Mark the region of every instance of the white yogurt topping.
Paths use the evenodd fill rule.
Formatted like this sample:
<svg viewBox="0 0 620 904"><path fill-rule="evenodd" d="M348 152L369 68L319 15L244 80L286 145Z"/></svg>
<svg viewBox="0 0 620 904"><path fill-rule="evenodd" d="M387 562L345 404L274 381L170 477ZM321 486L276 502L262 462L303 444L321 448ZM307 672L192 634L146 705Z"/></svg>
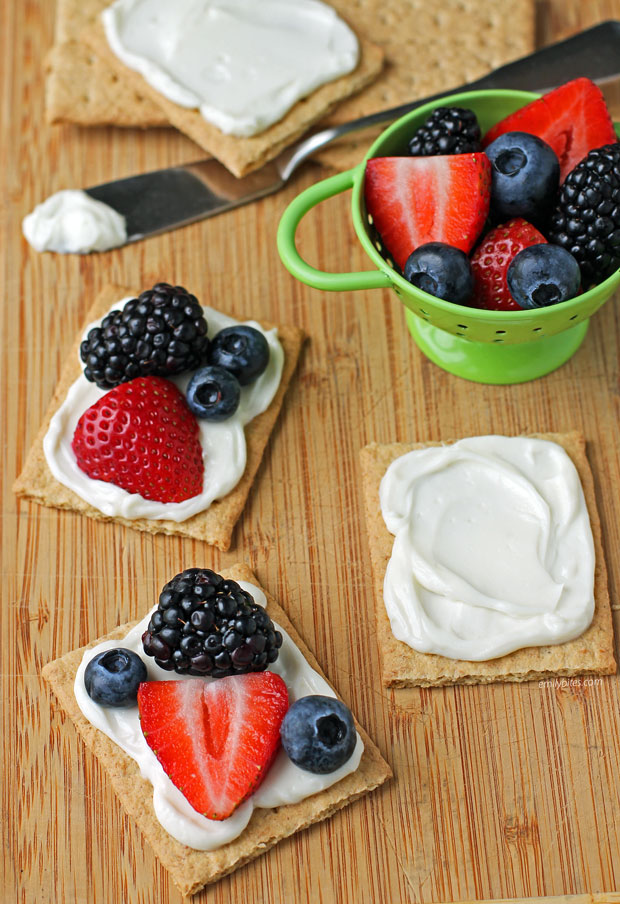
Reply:
<svg viewBox="0 0 620 904"><path fill-rule="evenodd" d="M320 86L353 70L358 63L359 49L355 35L330 6L318 0L146 0L117 0L101 14L106 34L111 50L129 67L139 72L151 86L172 101L184 107L198 109L204 118L225 133L237 136L253 136L281 119L294 104Z"/></svg>
<svg viewBox="0 0 620 904"><path fill-rule="evenodd" d="M164 503L145 499L111 483L92 479L80 469L71 445L76 426L83 413L106 393L82 375L73 383L63 403L53 417L43 442L45 458L55 478L105 515L130 519L143 518L181 522L208 508L213 501L227 495L241 479L246 465L246 444L244 426L269 407L279 387L284 360L284 353L275 328L266 332L256 321L244 321L264 333L269 345L270 357L266 370L252 383L241 388L241 397L238 409L233 416L221 423L198 419L204 464L204 479L202 493L178 503ZM239 321L203 305L210 339L224 327L238 325ZM183 393L194 371L169 378ZM129 298L116 303L110 310L121 309ZM84 336L95 326L98 322L87 326Z"/></svg>
<svg viewBox="0 0 620 904"><path fill-rule="evenodd" d="M79 190L64 190L56 193L35 207L34 211L25 217L22 224L22 231L29 244L38 251L48 251L85 254L94 251L104 251L124 244L127 239L125 218L111 207Z"/></svg>
<svg viewBox="0 0 620 904"><path fill-rule="evenodd" d="M577 471L565 450L553 442L524 437L482 436L462 440L452 445L426 448L403 455L390 465L380 484L381 509L386 525L395 538L384 582L384 599L394 636L420 652L440 654L452 658L480 661L494 658L523 647L562 643L581 635L591 622L594 611L594 546L586 503Z"/></svg>
<svg viewBox="0 0 620 904"><path fill-rule="evenodd" d="M281 749L259 789L227 819L219 821L210 820L196 812L170 780L144 738L140 726L137 706L121 709L103 707L91 700L84 687L84 671L89 661L98 653L121 646L131 649L143 659L148 671L148 680L184 680L182 676L162 670L143 652L141 638L150 620L150 613L121 640L103 642L85 653L75 678L74 691L77 702L84 716L97 728L102 731L138 763L141 775L152 783L154 808L158 819L166 831L181 843L198 850L213 850L229 842L241 833L250 820L254 807L271 808L298 802L336 783L357 769L364 749L363 743L358 734L356 746L350 759L336 771L326 775L317 775L304 771L292 763ZM278 660L270 666L270 670L280 675L287 685L290 703L304 696L316 694L336 697L327 682L311 667L288 635L278 626L283 635L283 643ZM239 582L242 587L252 594L256 603L265 607L267 601L261 590L251 583Z"/></svg>

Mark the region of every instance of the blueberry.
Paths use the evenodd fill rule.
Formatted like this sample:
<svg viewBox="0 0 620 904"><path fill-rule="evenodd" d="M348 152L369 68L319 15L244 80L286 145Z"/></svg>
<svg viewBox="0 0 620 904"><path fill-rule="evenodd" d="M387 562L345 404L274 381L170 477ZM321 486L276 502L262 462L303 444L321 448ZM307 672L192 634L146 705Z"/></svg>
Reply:
<svg viewBox="0 0 620 904"><path fill-rule="evenodd" d="M283 748L293 763L303 770L317 774L327 774L335 771L351 757L357 741L356 730L350 710L339 700L325 696L315 695L301 698L292 704L285 716L280 731Z"/></svg>
<svg viewBox="0 0 620 904"><path fill-rule="evenodd" d="M473 291L473 278L470 263L466 254L458 248L439 242L431 242L420 246L408 257L404 269L404 277L416 287L434 296L459 304L466 303Z"/></svg>
<svg viewBox="0 0 620 904"><path fill-rule="evenodd" d="M84 674L84 684L89 697L96 703L111 707L128 707L136 704L139 684L147 679L146 666L140 657L132 651L124 648L116 648L96 655L87 665Z"/></svg>
<svg viewBox="0 0 620 904"><path fill-rule="evenodd" d="M245 325L241 325L226 328L217 333L210 346L209 357L210 364L217 365L226 369L236 376L240 384L244 386L250 383L263 373L267 366L269 359L269 346L265 337L258 329Z"/></svg>
<svg viewBox="0 0 620 904"><path fill-rule="evenodd" d="M492 219L500 223L512 218L521 217L536 225L543 223L548 217L555 201L559 183L560 166L556 154L548 144L536 136L521 132L510 132L502 134L485 149L491 163L492 179L490 212Z"/></svg>
<svg viewBox="0 0 620 904"><path fill-rule="evenodd" d="M531 245L517 254L512 261L507 272L507 280L510 291L514 299L521 308L527 309L544 307L565 301L576 296L579 290L581 279L580 268L572 254L562 247L550 244Z"/></svg>
<svg viewBox="0 0 620 904"><path fill-rule="evenodd" d="M188 405L194 414L199 418L212 421L222 421L232 416L236 411L239 405L241 388L238 379L229 371L219 366L206 366L196 371L192 377L187 387L186 394Z"/></svg>

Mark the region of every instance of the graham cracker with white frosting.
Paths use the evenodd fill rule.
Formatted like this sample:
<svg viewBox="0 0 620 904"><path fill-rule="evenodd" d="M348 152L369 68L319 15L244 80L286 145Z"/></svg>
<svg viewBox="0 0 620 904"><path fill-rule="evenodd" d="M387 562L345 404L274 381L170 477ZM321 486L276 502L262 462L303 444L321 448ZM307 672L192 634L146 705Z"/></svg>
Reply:
<svg viewBox="0 0 620 904"><path fill-rule="evenodd" d="M240 836L215 851L197 851L178 842L167 833L156 818L152 801L152 785L141 776L137 763L86 719L79 708L73 690L76 673L86 650L104 641L124 637L134 625L122 625L107 635L46 665L43 670L43 675L84 742L103 767L112 784L121 804L138 825L157 856L184 895L191 895L254 859L288 836L326 818L384 782L391 776L391 770L370 738L356 722L356 727L364 743L364 750L358 769L332 786L299 802L272 809L255 809L249 823ZM265 591L268 602L267 609L272 619L287 632L312 668L324 676L315 658L306 646L280 606ZM247 581L259 587L256 577L246 565L237 565L223 572L225 578Z"/></svg>
<svg viewBox="0 0 620 904"><path fill-rule="evenodd" d="M585 440L578 432L564 434L535 434L539 438L552 441L563 447L577 468L587 504L595 547L595 577L594 584L595 612L591 625L580 637L562 644L528 647L488 661L476 662L454 659L435 654L420 653L394 637L383 600L383 581L392 550L394 538L385 525L381 511L379 497L379 484L389 465L397 458L413 450L443 445L437 442L417 443L372 444L361 450L361 464L367 519L367 525L374 584L377 638L382 660L383 684L396 688L501 682L516 682L560 676L595 675L613 674L616 670L612 619L599 515L597 510L593 479L585 451Z"/></svg>
<svg viewBox="0 0 620 904"><path fill-rule="evenodd" d="M21 473L13 487L17 495L44 505L78 512L100 521L114 521L135 529L157 534L177 535L201 540L224 551L229 548L234 527L244 507L256 473L283 403L285 393L296 367L303 339L302 330L291 326L278 326L278 337L284 350L284 365L279 388L269 407L245 426L247 461L245 470L238 484L224 497L215 501L205 510L181 522L140 518L132 519L105 515L70 489L57 481L49 469L43 450L43 440L53 416L65 398L70 387L81 373L78 351L82 335L81 330L68 354L59 382L38 434L28 455ZM117 300L137 293L125 287L111 285L102 290L88 314L85 323L90 323L103 317ZM273 324L262 324L268 329Z"/></svg>

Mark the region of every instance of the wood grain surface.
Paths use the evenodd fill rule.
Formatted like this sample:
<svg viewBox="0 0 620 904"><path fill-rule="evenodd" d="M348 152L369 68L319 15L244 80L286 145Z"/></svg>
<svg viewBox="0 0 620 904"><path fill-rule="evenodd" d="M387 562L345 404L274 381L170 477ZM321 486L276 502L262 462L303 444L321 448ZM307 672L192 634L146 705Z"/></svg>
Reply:
<svg viewBox="0 0 620 904"><path fill-rule="evenodd" d="M196 898L210 904L387 904L576 896L575 903L617 901L620 888L620 691L618 676L572 686L506 685L411 691L405 710L381 687L357 450L367 442L417 441L488 432L584 431L595 478L618 633L620 589L620 475L619 314L615 298L594 317L585 344L569 364L542 380L516 387L479 387L448 375L423 358L406 333L402 308L394 295L381 291L330 296L295 283L280 263L274 246L277 221L291 197L327 171L309 168L285 192L249 207L128 248L86 258L36 254L20 236L21 218L51 192L194 159L196 147L172 130L145 132L43 126L44 56L52 41L54 5L48 0L5 0L0 6L1 208L0 229L3 542L2 647L2 903L179 904L180 897L39 679L43 663L145 612L166 580L190 564L220 567L244 558L278 599L395 770L395 781L319 826L298 835ZM235 315L298 323L311 337L229 553L219 554L196 542L148 535L16 501L10 489L51 395L64 357L97 290L110 281L148 286L161 279L184 283L202 299ZM302 224L301 247L308 259L328 269L362 269L367 265L350 226L346 196L326 203ZM620 0L553 0L537 7L541 42L620 13Z"/></svg>

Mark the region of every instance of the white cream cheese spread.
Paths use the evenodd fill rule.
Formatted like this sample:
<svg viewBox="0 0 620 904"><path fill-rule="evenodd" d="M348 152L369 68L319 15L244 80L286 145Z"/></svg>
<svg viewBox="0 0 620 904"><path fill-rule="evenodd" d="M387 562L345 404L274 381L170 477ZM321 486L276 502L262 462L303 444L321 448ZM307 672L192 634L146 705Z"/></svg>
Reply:
<svg viewBox="0 0 620 904"><path fill-rule="evenodd" d="M245 471L246 461L246 443L244 426L269 407L279 387L284 360L284 352L277 336L277 329L266 331L255 321L246 321L250 325L263 332L269 345L270 356L267 368L254 382L242 388L239 407L233 416L222 422L198 420L204 463L204 477L202 493L178 503L164 503L146 499L107 482L92 479L80 469L71 445L76 426L83 413L106 393L81 375L71 386L64 401L52 418L43 443L45 458L52 473L57 480L105 515L130 519L143 518L181 522L208 508L214 500L222 498L236 486ZM210 339L224 327L238 325L238 321L211 308L203 306ZM169 378L184 393L194 370ZM129 298L115 304L110 310L121 309ZM97 324L93 323L86 328L84 336Z"/></svg>
<svg viewBox="0 0 620 904"><path fill-rule="evenodd" d="M183 844L198 850L215 850L240 835L248 823L255 807L272 808L298 802L336 783L357 769L364 749L363 743L358 734L356 746L350 759L336 771L324 776L304 771L292 763L284 751L280 750L266 777L256 792L227 819L219 821L209 820L194 810L182 794L173 784L145 740L140 727L137 705L124 709L103 707L91 700L84 687L84 671L89 661L98 653L121 646L132 650L142 658L147 668L149 680L183 680L183 676L172 674L159 668L154 661L143 653L141 638L150 620L150 613L121 640L106 641L87 651L77 672L74 687L75 696L80 709L89 722L103 732L137 762L142 776L153 784L153 803L158 820L169 834ZM281 676L286 683L291 704L301 697L313 694L335 697L328 684L308 663L286 632L276 626L282 632L283 642L278 659L268 668ZM253 597L256 603L265 607L267 601L261 590L248 582L239 582Z"/></svg>
<svg viewBox="0 0 620 904"><path fill-rule="evenodd" d="M47 251L84 254L94 251L104 251L124 244L127 239L125 218L109 206L78 190L63 190L56 193L40 204L23 220L22 231L29 244L38 251Z"/></svg>
<svg viewBox="0 0 620 904"><path fill-rule="evenodd" d="M379 485L381 509L387 528L396 537L384 580L384 600L394 636L417 651L472 661L490 660L524 647L563 643L580 635L590 624L594 611L594 545L586 503L576 468L563 448L552 442L534 438L489 436L464 439L454 444L412 451L393 461Z"/></svg>
<svg viewBox="0 0 620 904"><path fill-rule="evenodd" d="M359 49L355 35L330 6L317 0L130 0L118 0L101 13L110 48L127 66L139 72L149 84L167 98L184 107L199 110L204 118L224 133L244 137L255 135L281 119L292 106L320 86L353 70L358 63Z"/></svg>

